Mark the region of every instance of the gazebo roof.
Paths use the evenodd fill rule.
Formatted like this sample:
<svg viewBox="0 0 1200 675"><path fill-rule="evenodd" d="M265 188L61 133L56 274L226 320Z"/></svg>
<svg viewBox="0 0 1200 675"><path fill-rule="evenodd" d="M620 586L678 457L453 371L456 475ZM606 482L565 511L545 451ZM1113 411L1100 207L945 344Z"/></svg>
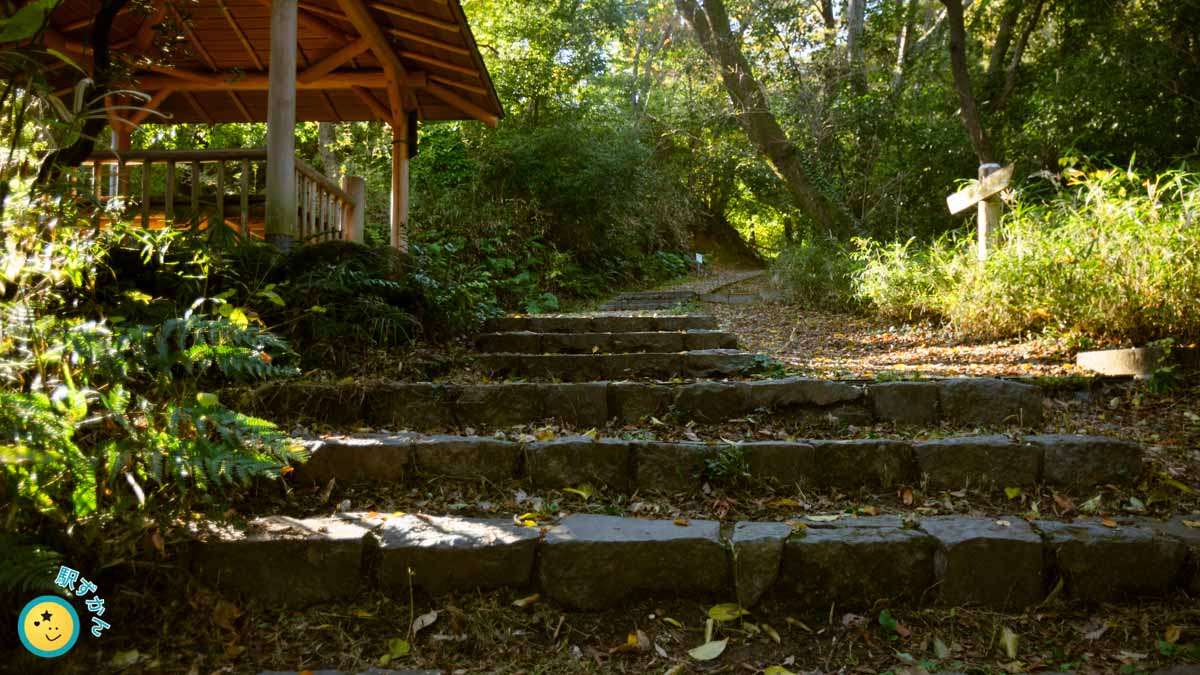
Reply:
<svg viewBox="0 0 1200 675"><path fill-rule="evenodd" d="M492 125L505 114L458 0L299 0L297 121L392 121L398 108L415 111L425 121L478 119ZM113 54L131 57L137 69L128 87L154 94L153 107L171 117L146 119L158 123L266 122L270 47L270 0L205 0L201 2L166 2L147 16L132 6L117 17L112 33ZM96 0L65 0L53 13L46 43L77 53L86 50L97 5ZM146 57L155 40L155 28L166 21L180 25L187 42L171 50L167 59ZM405 85L389 90L392 70L400 72Z"/></svg>

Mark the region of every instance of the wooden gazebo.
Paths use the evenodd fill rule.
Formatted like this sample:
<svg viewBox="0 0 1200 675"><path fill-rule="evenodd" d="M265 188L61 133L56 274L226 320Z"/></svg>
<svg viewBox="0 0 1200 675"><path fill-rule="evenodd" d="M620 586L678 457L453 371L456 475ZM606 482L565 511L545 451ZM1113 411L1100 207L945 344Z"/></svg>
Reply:
<svg viewBox="0 0 1200 675"><path fill-rule="evenodd" d="M193 206L198 201L200 163L215 163L218 185L224 184L226 162L242 160L242 228L246 229L246 162L265 159L265 237L285 248L302 236L306 224L330 213L329 223L338 222L338 201L344 208L361 199L350 185L335 186L295 158L295 124L299 121L331 122L381 120L390 124L393 133L391 215L392 245L407 248L409 150L419 121L476 119L493 127L504 113L458 0L172 0L156 4L148 15L131 3L115 20L111 36L113 52L129 64L133 76L119 86L146 92L151 98L137 114L111 120L117 140L116 153L97 156L97 162L142 165L143 200L149 205L149 165L163 161L171 178L165 205L172 208L175 162L191 165ZM267 148L244 158L230 152L198 158L178 153L128 152L131 126L149 121L159 123L267 122ZM65 0L53 13L45 38L48 46L87 57L96 0ZM164 59L149 56L164 22L178 25L187 41ZM224 220L224 189L216 191Z"/></svg>

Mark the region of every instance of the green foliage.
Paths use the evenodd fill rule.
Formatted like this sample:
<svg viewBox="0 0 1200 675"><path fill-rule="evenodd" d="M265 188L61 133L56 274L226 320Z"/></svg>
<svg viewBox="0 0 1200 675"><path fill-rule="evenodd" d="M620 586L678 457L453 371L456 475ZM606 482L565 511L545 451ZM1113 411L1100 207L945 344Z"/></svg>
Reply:
<svg viewBox="0 0 1200 675"><path fill-rule="evenodd" d="M1031 195L1016 198L1002 224L999 245L984 264L977 263L971 237L965 236L955 243L944 239L922 249L910 242L889 244L863 241L856 256L855 293L891 317L937 317L966 336L1007 337L1036 331L1139 343L1170 337L1186 339L1200 335L1200 319L1192 309L1196 297L1200 297L1200 266L1194 253L1200 246L1200 233L1194 225L1200 202L1200 174L1176 170L1148 180L1131 169L1099 169L1085 171L1071 167L1064 174L1067 185L1044 201Z"/></svg>
<svg viewBox="0 0 1200 675"><path fill-rule="evenodd" d="M784 294L788 301L814 308L841 309L852 307L855 303L851 290L852 262L849 256L837 242L826 239L817 238L803 240L784 249L772 264L771 273L776 285Z"/></svg>
<svg viewBox="0 0 1200 675"><path fill-rule="evenodd" d="M738 442L721 446L713 456L705 459L702 475L703 479L727 483L736 483L750 476L746 448Z"/></svg>

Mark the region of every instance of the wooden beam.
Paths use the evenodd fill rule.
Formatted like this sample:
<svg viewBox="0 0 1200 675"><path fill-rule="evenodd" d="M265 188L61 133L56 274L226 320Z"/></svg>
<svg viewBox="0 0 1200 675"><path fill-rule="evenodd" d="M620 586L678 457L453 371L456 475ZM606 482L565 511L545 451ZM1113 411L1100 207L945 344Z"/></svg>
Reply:
<svg viewBox="0 0 1200 675"><path fill-rule="evenodd" d="M352 90L372 111L380 120L391 123L395 120L389 108L381 102L367 89L363 87L353 87Z"/></svg>
<svg viewBox="0 0 1200 675"><path fill-rule="evenodd" d="M370 48L370 42L365 38L361 38L343 47L324 59L311 66L297 77L299 83L308 83L318 80L332 72L345 63L366 51Z"/></svg>
<svg viewBox="0 0 1200 675"><path fill-rule="evenodd" d="M408 10L383 2L370 2L371 8L376 10L415 22L435 27L444 30L454 32L459 32L460 28L458 24L454 22L449 22L416 12Z"/></svg>
<svg viewBox="0 0 1200 675"><path fill-rule="evenodd" d="M187 22L186 23L173 4L167 4L169 10L184 32L185 36L209 68L215 71L218 70L216 63L200 41Z"/></svg>
<svg viewBox="0 0 1200 675"><path fill-rule="evenodd" d="M268 116L268 159L266 167L266 234L267 240L284 250L290 249L298 234L298 209L295 150L298 11L297 0L273 0L271 4Z"/></svg>
<svg viewBox="0 0 1200 675"><path fill-rule="evenodd" d="M220 76L209 73L201 73L183 69L151 63L145 66L146 70L171 77L196 83L217 85L225 83Z"/></svg>
<svg viewBox="0 0 1200 675"><path fill-rule="evenodd" d="M409 91L405 97L400 89L406 85L406 70L398 55L362 0L337 0L338 4L346 14L348 19L359 33L370 42L371 50L384 66L384 70L392 77L394 88L415 107L415 97Z"/></svg>
<svg viewBox="0 0 1200 675"><path fill-rule="evenodd" d="M156 29L165 19L168 9L164 6L159 6L152 13L148 14L132 40L131 49L136 53L141 54L147 52L152 45L156 33Z"/></svg>
<svg viewBox="0 0 1200 675"><path fill-rule="evenodd" d="M91 26L96 16L93 14L81 19L77 20L60 27L62 32L67 33L82 29ZM116 12L118 17L132 10L135 5L127 5Z"/></svg>
<svg viewBox="0 0 1200 675"><path fill-rule="evenodd" d="M394 36L404 40L428 45L446 51L464 56L471 56L471 51L459 45L452 44L444 41L428 37L398 28L388 28L387 32Z"/></svg>
<svg viewBox="0 0 1200 675"><path fill-rule="evenodd" d="M258 71L264 70L264 65L238 22L226 5L225 0L217 0L217 5L248 54Z"/></svg>
<svg viewBox="0 0 1200 675"><path fill-rule="evenodd" d="M314 6L307 3L299 3L298 7L302 7L298 12L297 18L299 26L311 31L320 33L340 43L350 42L355 38L311 13ZM269 8L272 4L272 0L258 0L259 4Z"/></svg>
<svg viewBox="0 0 1200 675"><path fill-rule="evenodd" d="M254 119L253 116L248 109L237 92L229 91L228 93L235 105L239 110L241 112L247 123L253 123Z"/></svg>
<svg viewBox="0 0 1200 675"><path fill-rule="evenodd" d="M426 63L441 68L478 78L481 74L475 68L461 66L432 56L416 52L408 51L401 51L400 56L409 59Z"/></svg>
<svg viewBox="0 0 1200 675"><path fill-rule="evenodd" d="M498 116L462 97L437 84L430 84L425 87L424 91L436 97L460 111L494 128L498 122Z"/></svg>
<svg viewBox="0 0 1200 675"><path fill-rule="evenodd" d="M428 75L428 80L434 82L484 96L488 96L488 90L483 87L435 75Z"/></svg>
<svg viewBox="0 0 1200 675"><path fill-rule="evenodd" d="M163 89L172 89L178 91L267 91L269 82L269 74L253 73L238 77L221 74L210 75L187 70L188 76L183 76L177 71L169 75L138 75L128 86L143 91L157 91ZM297 83L297 88L303 90L325 89L332 90L347 90L356 87L380 89L387 87L391 79L386 73L377 71L337 71L314 81ZM428 78L425 72L409 72L404 89L421 89L427 85Z"/></svg>
<svg viewBox="0 0 1200 675"><path fill-rule="evenodd" d="M402 113L393 124L392 161L390 218L391 228L391 245L402 251L408 251L407 232L409 209L409 165L407 115Z"/></svg>
<svg viewBox="0 0 1200 675"><path fill-rule="evenodd" d="M136 111L130 118L130 122L135 125L140 125L155 112L160 105L176 91L172 89L165 88L156 92L150 100L140 106L143 110Z"/></svg>
<svg viewBox="0 0 1200 675"><path fill-rule="evenodd" d="M214 124L214 120L207 112L191 92L185 90L180 93L196 111L201 117L210 126Z"/></svg>

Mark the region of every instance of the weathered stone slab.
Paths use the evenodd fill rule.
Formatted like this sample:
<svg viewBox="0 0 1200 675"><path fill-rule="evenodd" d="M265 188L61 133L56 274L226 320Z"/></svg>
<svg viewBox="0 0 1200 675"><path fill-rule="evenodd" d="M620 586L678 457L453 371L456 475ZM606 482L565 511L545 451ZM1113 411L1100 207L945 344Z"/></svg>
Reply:
<svg viewBox="0 0 1200 675"><path fill-rule="evenodd" d="M683 353L682 362L684 376L692 378L719 377L738 377L762 370L765 366L765 361L757 354L732 350L700 350Z"/></svg>
<svg viewBox="0 0 1200 675"><path fill-rule="evenodd" d="M713 316L699 315L687 315L683 316L661 316L654 319L652 330L661 331L714 330L720 328L717 321Z"/></svg>
<svg viewBox="0 0 1200 675"><path fill-rule="evenodd" d="M684 333L672 332L643 332L641 333L618 333L611 336L612 347L611 351L621 353L643 352L666 353L673 353L685 350Z"/></svg>
<svg viewBox="0 0 1200 675"><path fill-rule="evenodd" d="M1182 542L1188 547L1189 553L1187 562L1179 580L1179 585L1186 589L1192 596L1200 596L1200 525L1200 514L1193 514L1184 516L1177 516L1165 522L1146 519L1138 522L1143 526L1153 530L1158 533Z"/></svg>
<svg viewBox="0 0 1200 675"><path fill-rule="evenodd" d="M873 414L877 419L905 425L928 426L937 424L940 420L939 401L940 396L938 384L930 382L892 382L869 385L868 396Z"/></svg>
<svg viewBox="0 0 1200 675"><path fill-rule="evenodd" d="M386 482L403 480L410 469L411 434L390 435L386 434L372 434L358 437L330 437L311 442L308 446L311 454L308 461L296 466L295 475L298 480L325 483L334 477L341 483L352 483L360 481Z"/></svg>
<svg viewBox="0 0 1200 675"><path fill-rule="evenodd" d="M408 515L388 518L380 529L373 533L381 585L386 590L407 595L409 584L408 569L412 570L412 584L433 594L474 589L526 585L530 582L536 549L540 536L539 529L516 526L509 520L499 520Z"/></svg>
<svg viewBox="0 0 1200 675"><path fill-rule="evenodd" d="M812 441L819 484L825 487L853 488L862 486L887 487L903 483L915 483L918 476L912 446L909 442L883 439L861 439L840 441Z"/></svg>
<svg viewBox="0 0 1200 675"><path fill-rule="evenodd" d="M528 320L524 317L495 317L485 320L483 328L486 332L498 333L528 331L530 327Z"/></svg>
<svg viewBox="0 0 1200 675"><path fill-rule="evenodd" d="M543 335L529 332L514 332L512 333L487 333L479 335L475 341L475 347L480 352L503 353L541 353L543 349Z"/></svg>
<svg viewBox="0 0 1200 675"><path fill-rule="evenodd" d="M545 353L556 354L589 354L597 352L602 353L612 351L613 335L608 333L548 333L541 336L542 340L541 351Z"/></svg>
<svg viewBox="0 0 1200 675"><path fill-rule="evenodd" d="M349 384L289 382L276 382L261 385L249 394L248 407L258 415L277 421L316 420L329 424L348 426L366 420L370 413L365 408L365 403L372 388L364 385Z"/></svg>
<svg viewBox="0 0 1200 675"><path fill-rule="evenodd" d="M548 597L569 607L588 610L617 605L628 598L656 594L701 594L718 591L730 578L729 562L719 536L719 523L715 521L692 521L684 527L669 520L648 520L592 515L571 515L547 532L540 550L539 576L542 588Z"/></svg>
<svg viewBox="0 0 1200 675"><path fill-rule="evenodd" d="M1025 436L1023 441L1043 449L1043 478L1048 484L1082 488L1089 488L1107 483L1131 484L1137 481L1143 473L1142 450L1138 444L1114 438L1062 435Z"/></svg>
<svg viewBox="0 0 1200 675"><path fill-rule="evenodd" d="M1016 517L997 519L956 516L939 516L922 519L919 528L937 539L939 546L935 559L939 598L942 603L951 605L974 604L1000 609L1025 607L1040 602L1044 597L1043 541L1027 522Z"/></svg>
<svg viewBox="0 0 1200 675"><path fill-rule="evenodd" d="M496 482L514 479L522 448L516 443L488 437L436 435L416 438L411 442L418 470L424 475L469 479L479 479Z"/></svg>
<svg viewBox="0 0 1200 675"><path fill-rule="evenodd" d="M520 375L525 374L525 370L522 366L522 359L530 355L525 355L509 353L488 353L475 356L475 364L481 372L494 376L500 376L513 374Z"/></svg>
<svg viewBox="0 0 1200 675"><path fill-rule="evenodd" d="M608 385L608 414L619 422L625 424L633 424L650 417L660 417L666 414L672 404L675 392L672 387L654 384L627 382L616 382Z"/></svg>
<svg viewBox="0 0 1200 675"><path fill-rule="evenodd" d="M857 401L863 397L863 390L859 387L841 382L794 377L785 379L756 381L749 383L747 393L747 403L751 409L765 408L777 410L796 407L823 407L841 403Z"/></svg>
<svg viewBox="0 0 1200 675"><path fill-rule="evenodd" d="M372 667L364 671L359 671L355 674L344 671L334 670L308 670L300 672L294 671L263 671L258 675L442 675L442 671L436 670L419 670L405 669L401 670L385 669L381 669Z"/></svg>
<svg viewBox="0 0 1200 675"><path fill-rule="evenodd" d="M643 377L647 377L659 379L669 379L682 373L683 357L677 353L670 354L650 353L625 353L599 356L595 357L603 360L602 365L602 372L607 379L614 380Z"/></svg>
<svg viewBox="0 0 1200 675"><path fill-rule="evenodd" d="M533 379L553 379L572 382L597 381L609 379L610 364L608 362L610 355L593 354L550 354L546 355L523 355L519 368L508 372Z"/></svg>
<svg viewBox="0 0 1200 675"><path fill-rule="evenodd" d="M819 482L819 470L813 445L799 442L750 442L742 444L749 473L753 478L770 482L780 486L811 485Z"/></svg>
<svg viewBox="0 0 1200 675"><path fill-rule="evenodd" d="M738 604L744 608L753 608L771 587L775 585L779 577L785 541L792 532L791 527L783 523L738 522L735 526L732 538L734 556L733 568Z"/></svg>
<svg viewBox="0 0 1200 675"><path fill-rule="evenodd" d="M641 332L654 332L660 330L657 326L656 319L652 317L634 316L603 316L592 319L592 329L596 332L620 333Z"/></svg>
<svg viewBox="0 0 1200 675"><path fill-rule="evenodd" d="M1047 545L1053 553L1057 572L1065 579L1066 590L1075 598L1095 602L1109 602L1131 597L1163 595L1179 577L1187 556L1187 547L1183 542L1145 527L1124 524L1112 529L1094 520L1081 519L1071 523L1035 521L1034 526L1043 533Z"/></svg>
<svg viewBox="0 0 1200 675"><path fill-rule="evenodd" d="M684 350L734 349L738 349L738 341L736 335L727 332L710 330L698 330L683 333L684 345Z"/></svg>
<svg viewBox="0 0 1200 675"><path fill-rule="evenodd" d="M752 384L730 383L702 382L683 385L676 389L675 410L686 419L694 419L700 421L720 421L737 417L747 412L744 394Z"/></svg>
<svg viewBox="0 0 1200 675"><path fill-rule="evenodd" d="M357 514L341 514L337 517L298 519L275 516L252 521L245 530L224 526L202 531L199 540L191 544L190 560L197 577L221 591L256 600L269 607L300 606L353 596L367 584L362 576L363 538L375 524L366 522Z"/></svg>
<svg viewBox="0 0 1200 675"><path fill-rule="evenodd" d="M1015 426L1032 427L1041 424L1043 417L1043 398L1040 388L1026 384L989 378L956 378L939 382L941 407L944 419L956 424L971 426Z"/></svg>
<svg viewBox="0 0 1200 675"><path fill-rule="evenodd" d="M633 476L631 455L628 442L615 439L594 440L584 435L557 439L552 441L531 443L526 450L526 468L535 486L546 488L561 488L583 484L606 485L613 489L624 491L629 489Z"/></svg>
<svg viewBox="0 0 1200 675"><path fill-rule="evenodd" d="M898 600L919 600L934 584L934 561L936 542L931 536L916 530L849 521L834 527L811 527L789 538L785 544L779 587L781 591L794 594L807 606L827 610L831 602L845 608L869 608L879 599Z"/></svg>
<svg viewBox="0 0 1200 675"><path fill-rule="evenodd" d="M639 490L657 490L669 492L692 492L698 490L701 484L706 460L716 457L720 449L718 446L701 443L673 443L642 441L634 441L629 444L634 457L635 475L635 484Z"/></svg>
<svg viewBox="0 0 1200 675"><path fill-rule="evenodd" d="M455 402L453 408L454 420L461 426L478 426L487 427L519 425L542 419L544 410L543 391L539 385L531 383L514 383L512 384L466 385L453 387Z"/></svg>
<svg viewBox="0 0 1200 675"><path fill-rule="evenodd" d="M441 385L429 383L387 383L369 388L365 401L366 419L369 423L385 427L420 430L450 426L455 420L453 401L454 391Z"/></svg>
<svg viewBox="0 0 1200 675"><path fill-rule="evenodd" d="M608 382L592 382L573 384L546 384L538 385L544 401L544 418L562 420L564 423L579 427L603 427L609 418L608 405Z"/></svg>
<svg viewBox="0 0 1200 675"><path fill-rule="evenodd" d="M1017 443L1005 435L960 437L917 443L914 448L919 470L928 477L930 486L941 489L957 489L969 484L976 485L992 482L1000 486L1033 486L1039 481L1042 452L1040 447Z"/></svg>

